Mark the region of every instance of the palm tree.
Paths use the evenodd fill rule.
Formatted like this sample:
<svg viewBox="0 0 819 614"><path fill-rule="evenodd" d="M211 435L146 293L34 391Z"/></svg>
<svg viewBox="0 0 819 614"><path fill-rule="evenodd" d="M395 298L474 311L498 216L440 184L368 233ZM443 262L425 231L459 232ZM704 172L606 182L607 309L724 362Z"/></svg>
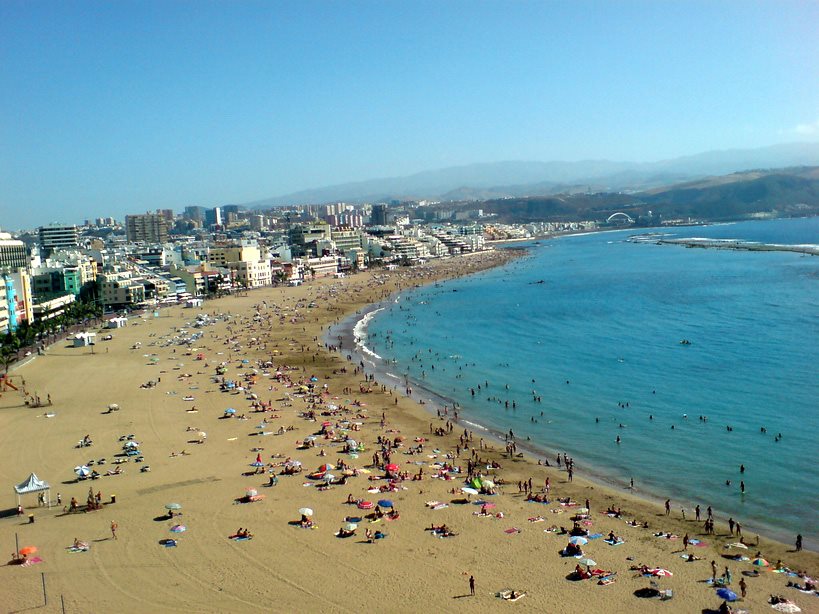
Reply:
<svg viewBox="0 0 819 614"><path fill-rule="evenodd" d="M8 374L9 366L17 359L16 351L4 345L0 354L0 362L3 366L6 374Z"/></svg>

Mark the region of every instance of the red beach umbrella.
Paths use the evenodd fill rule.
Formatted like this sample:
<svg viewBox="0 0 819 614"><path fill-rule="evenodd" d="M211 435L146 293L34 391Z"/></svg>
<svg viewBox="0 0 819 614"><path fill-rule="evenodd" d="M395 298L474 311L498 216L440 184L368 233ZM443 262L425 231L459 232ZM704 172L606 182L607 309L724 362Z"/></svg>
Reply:
<svg viewBox="0 0 819 614"><path fill-rule="evenodd" d="M389 472L395 472L399 471L400 467L396 464L392 463L385 466L385 470Z"/></svg>

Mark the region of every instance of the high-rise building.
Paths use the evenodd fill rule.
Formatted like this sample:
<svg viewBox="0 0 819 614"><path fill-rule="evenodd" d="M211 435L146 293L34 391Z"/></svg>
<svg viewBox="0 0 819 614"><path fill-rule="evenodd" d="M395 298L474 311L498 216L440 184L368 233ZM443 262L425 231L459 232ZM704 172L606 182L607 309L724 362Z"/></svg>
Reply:
<svg viewBox="0 0 819 614"><path fill-rule="evenodd" d="M374 226L383 226L387 225L387 205L383 204L375 204L372 208L371 216L370 220L370 224Z"/></svg>
<svg viewBox="0 0 819 614"><path fill-rule="evenodd" d="M222 212L220 207L216 207L205 211L205 224L208 226L223 226Z"/></svg>
<svg viewBox="0 0 819 614"><path fill-rule="evenodd" d="M165 243L168 239L168 222L162 214L155 214L148 213L136 215L125 215L127 241L132 242Z"/></svg>
<svg viewBox="0 0 819 614"><path fill-rule="evenodd" d="M29 263L29 251L26 246L22 241L13 239L9 233L0 233L0 269L9 269L13 271L17 269L27 267Z"/></svg>
<svg viewBox="0 0 819 614"><path fill-rule="evenodd" d="M164 217L164 219L170 224L174 223L175 215L172 209L157 209L156 213Z"/></svg>
<svg viewBox="0 0 819 614"><path fill-rule="evenodd" d="M186 206L184 210L183 217L186 219L199 222L200 223L204 222L206 211L205 207L197 206Z"/></svg>
<svg viewBox="0 0 819 614"><path fill-rule="evenodd" d="M65 225L54 224L39 228L39 240L43 257L48 257L54 250L75 247L79 246L79 228L75 225Z"/></svg>

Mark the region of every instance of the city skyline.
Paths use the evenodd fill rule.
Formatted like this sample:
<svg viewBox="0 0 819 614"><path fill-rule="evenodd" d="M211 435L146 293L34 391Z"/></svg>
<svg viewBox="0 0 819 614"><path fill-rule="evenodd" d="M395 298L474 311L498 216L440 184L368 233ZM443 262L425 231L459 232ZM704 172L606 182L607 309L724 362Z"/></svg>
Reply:
<svg viewBox="0 0 819 614"><path fill-rule="evenodd" d="M122 220L127 213L249 202L304 189L480 162L600 159L645 162L719 149L761 147L777 143L819 140L819 85L812 62L819 52L812 26L819 21L819 4L799 2L582 3L415 3L405 6L358 2L342 6L322 3L121 3L116 5L7 2L0 5L0 119L0 227L6 230L109 216Z"/></svg>

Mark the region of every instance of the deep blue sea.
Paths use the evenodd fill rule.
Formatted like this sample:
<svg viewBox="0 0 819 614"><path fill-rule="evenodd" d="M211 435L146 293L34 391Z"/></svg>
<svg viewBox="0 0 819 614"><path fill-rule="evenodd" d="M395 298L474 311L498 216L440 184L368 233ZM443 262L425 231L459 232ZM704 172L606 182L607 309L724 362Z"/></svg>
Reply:
<svg viewBox="0 0 819 614"><path fill-rule="evenodd" d="M554 239L526 245L529 255L503 268L403 293L372 318L363 341L400 388L404 379L461 405L461 418L496 432L512 431L550 459L564 451L575 459L578 474L591 474L624 487L633 477L637 494L672 499L673 509L712 506L724 522L729 514L747 526L791 542L798 531L816 548L819 538L817 515L819 491L819 257L782 252L748 252L626 242L634 229ZM787 244L819 243L819 218L752 222L657 230L676 237L726 238Z"/></svg>

